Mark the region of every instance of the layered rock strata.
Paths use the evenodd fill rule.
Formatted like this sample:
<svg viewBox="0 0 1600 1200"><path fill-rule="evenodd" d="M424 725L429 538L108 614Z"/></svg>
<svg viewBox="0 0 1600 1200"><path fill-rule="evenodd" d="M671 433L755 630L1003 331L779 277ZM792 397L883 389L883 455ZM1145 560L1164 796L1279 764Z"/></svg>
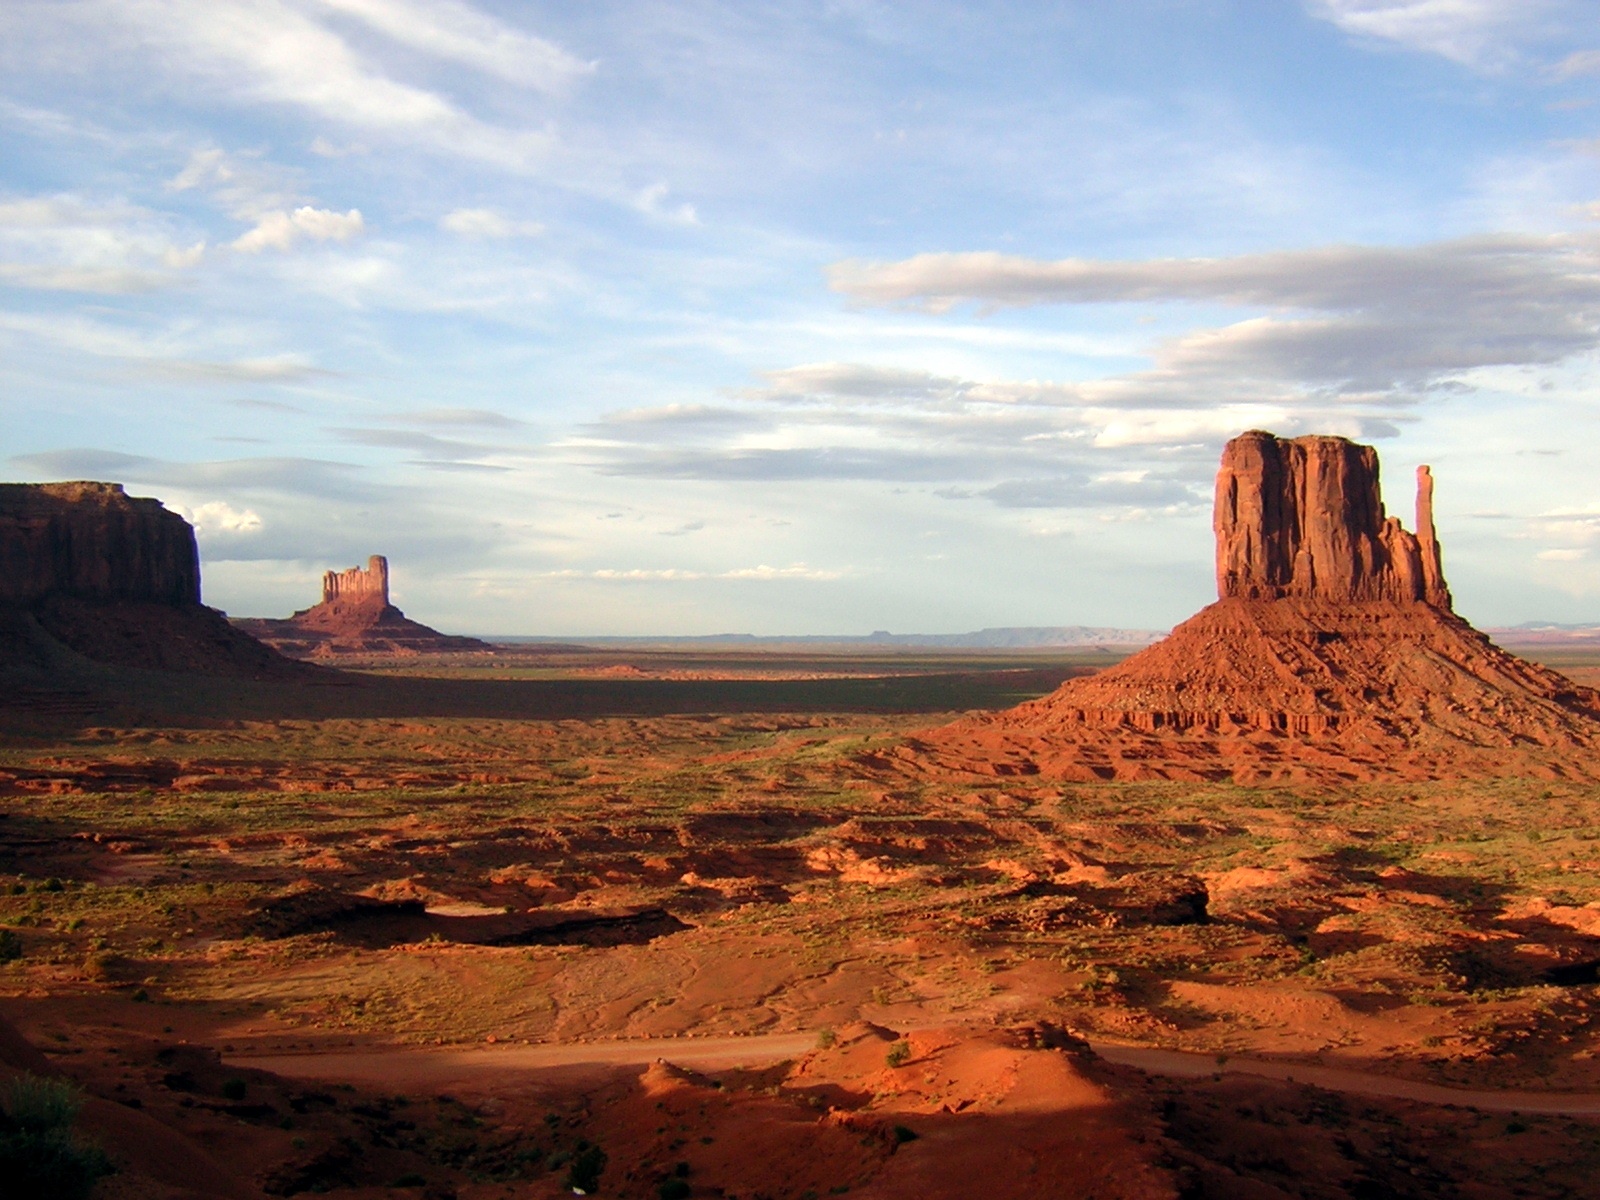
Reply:
<svg viewBox="0 0 1600 1200"><path fill-rule="evenodd" d="M1072 779L1279 779L1440 778L1509 774L1600 779L1600 694L1502 650L1453 612L1433 519L1433 479L1427 467L1419 468L1415 534L1383 512L1375 450L1337 437L1284 439L1251 431L1226 445L1218 475L1214 515L1219 599L1150 648L1099 674L1069 681L1052 694L1002 713L962 721L911 741L899 754L902 768L998 775L1041 775Z"/></svg>
<svg viewBox="0 0 1600 1200"><path fill-rule="evenodd" d="M239 619L235 624L283 653L298 658L324 658L345 655L404 655L490 651L492 647L478 639L444 634L408 618L390 602L388 560L383 555L370 556L366 568L354 567L341 571L324 572L321 602L286 619Z"/></svg>
<svg viewBox="0 0 1600 1200"><path fill-rule="evenodd" d="M193 527L153 499L131 497L116 483L80 481L42 484L0 484L0 667L59 668L63 648L89 660L112 665L217 674L275 676L295 670L281 656L233 628L222 614L201 604L199 557Z"/></svg>

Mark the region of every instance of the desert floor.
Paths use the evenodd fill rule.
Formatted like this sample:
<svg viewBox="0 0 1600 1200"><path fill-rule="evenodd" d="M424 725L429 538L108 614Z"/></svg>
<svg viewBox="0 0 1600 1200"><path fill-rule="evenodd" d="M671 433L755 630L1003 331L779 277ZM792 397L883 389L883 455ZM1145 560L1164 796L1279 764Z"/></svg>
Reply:
<svg viewBox="0 0 1600 1200"><path fill-rule="evenodd" d="M888 752L908 733L1039 694L1112 655L521 650L498 657L356 663L358 674L267 685L111 671L0 699L0 920L22 953L0 967L0 1016L96 1098L84 1121L124 1165L99 1195L554 1196L578 1186L621 1197L1205 1196L1595 1196L1600 1172L1600 786L1547 780L1285 788L907 775ZM1594 684L1600 654L1544 646L1529 654ZM5 1043L0 1061L26 1067L27 1047ZM158 1125L188 1148L156 1150Z"/></svg>

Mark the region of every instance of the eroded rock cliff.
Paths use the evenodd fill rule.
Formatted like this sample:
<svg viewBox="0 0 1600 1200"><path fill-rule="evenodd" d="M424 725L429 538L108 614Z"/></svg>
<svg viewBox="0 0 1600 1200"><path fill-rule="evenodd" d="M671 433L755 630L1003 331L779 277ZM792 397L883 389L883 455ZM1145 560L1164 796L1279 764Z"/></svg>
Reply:
<svg viewBox="0 0 1600 1200"><path fill-rule="evenodd" d="M1417 533L1384 514L1375 449L1332 436L1283 439L1253 431L1227 443L1218 472L1214 520L1219 598L1160 642L1099 674L1069 681L1051 694L1004 712L963 720L915 740L900 752L905 768L1079 779L1273 779L1452 778L1511 774L1600 778L1600 694L1500 649L1452 611L1433 522L1433 479L1427 467L1417 470Z"/></svg>
<svg viewBox="0 0 1600 1200"><path fill-rule="evenodd" d="M116 483L78 481L41 484L0 484L0 667L52 672L84 659L104 664L175 671L275 677L302 669L232 627L221 613L202 605L199 559L194 531L188 522L153 499L131 497Z"/></svg>
<svg viewBox="0 0 1600 1200"><path fill-rule="evenodd" d="M1224 451L1216 482L1214 514L1219 598L1270 599L1297 597L1335 602L1364 601L1420 602L1447 609L1451 606L1432 516L1433 479L1426 465L1417 469L1416 533L1405 530L1397 518L1386 516L1381 497L1376 449L1339 437L1317 436L1283 439L1255 430L1230 441Z"/></svg>
<svg viewBox="0 0 1600 1200"><path fill-rule="evenodd" d="M53 595L91 601L137 601L171 604L200 604L200 570L194 530L181 516L164 508L156 499L128 497L120 484L91 482L66 482L42 484L0 484L0 604L30 605Z"/></svg>

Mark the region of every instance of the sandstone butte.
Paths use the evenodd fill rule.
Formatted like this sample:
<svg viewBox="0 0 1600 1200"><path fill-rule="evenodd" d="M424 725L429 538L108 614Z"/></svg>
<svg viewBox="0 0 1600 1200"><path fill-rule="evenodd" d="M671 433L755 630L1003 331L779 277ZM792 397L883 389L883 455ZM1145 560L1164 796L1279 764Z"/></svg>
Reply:
<svg viewBox="0 0 1600 1200"><path fill-rule="evenodd" d="M1107 671L1068 681L1051 694L1003 712L971 717L913 739L896 751L897 768L917 772L1042 776L1070 780L1211 779L1244 782L1495 777L1600 778L1600 693L1504 651L1454 613L1433 518L1433 477L1419 467L1415 533L1383 512L1376 450L1336 436L1285 439L1254 430L1228 442L1218 471L1214 513L1218 601L1175 628L1168 637Z"/></svg>
<svg viewBox="0 0 1600 1200"><path fill-rule="evenodd" d="M202 605L199 559L193 527L154 499L129 497L119 484L81 481L43 484L0 484L0 667L49 670L64 665L63 654L119 666L238 675L277 676L297 669L278 654L234 629L220 612Z"/></svg>
<svg viewBox="0 0 1600 1200"><path fill-rule="evenodd" d="M383 555L370 556L368 566L324 573L321 602L286 619L236 619L236 626L287 655L298 658L322 658L350 654L412 655L422 653L488 651L493 647L477 639L444 634L408 618L390 601L388 563Z"/></svg>

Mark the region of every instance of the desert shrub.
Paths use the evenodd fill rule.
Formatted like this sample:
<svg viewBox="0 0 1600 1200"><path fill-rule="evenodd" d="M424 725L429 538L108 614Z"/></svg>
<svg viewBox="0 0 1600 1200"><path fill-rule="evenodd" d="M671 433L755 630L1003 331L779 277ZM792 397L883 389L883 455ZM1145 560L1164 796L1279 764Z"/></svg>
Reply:
<svg viewBox="0 0 1600 1200"><path fill-rule="evenodd" d="M692 1187L685 1179L674 1176L663 1180L659 1185L658 1192L660 1200L688 1200L692 1193Z"/></svg>
<svg viewBox="0 0 1600 1200"><path fill-rule="evenodd" d="M565 1185L570 1189L577 1189L586 1194L591 1194L596 1191L608 1159L606 1154L599 1146L580 1142L571 1159Z"/></svg>
<svg viewBox="0 0 1600 1200"><path fill-rule="evenodd" d="M0 930L0 962L10 962L21 958L23 954L23 947L21 939L15 932L9 929Z"/></svg>
<svg viewBox="0 0 1600 1200"><path fill-rule="evenodd" d="M82 1105L81 1093L67 1082L24 1075L11 1080L0 1092L0 1174L8 1200L85 1200L98 1179L112 1172L110 1164L99 1149L73 1137L71 1128Z"/></svg>
<svg viewBox="0 0 1600 1200"><path fill-rule="evenodd" d="M893 1132L897 1145L917 1140L920 1135L906 1125L898 1124L893 1127Z"/></svg>
<svg viewBox="0 0 1600 1200"><path fill-rule="evenodd" d="M908 1042L902 1039L892 1044L887 1051L885 1061L890 1068L898 1068L909 1060L911 1056L911 1048Z"/></svg>
<svg viewBox="0 0 1600 1200"><path fill-rule="evenodd" d="M225 1099L236 1102L241 1101L245 1098L247 1091L247 1086L244 1080L236 1077L225 1080L221 1086L221 1094Z"/></svg>
<svg viewBox="0 0 1600 1200"><path fill-rule="evenodd" d="M837 1033L830 1027L825 1027L818 1031L816 1043L818 1049L825 1050L835 1045L837 1041Z"/></svg>

